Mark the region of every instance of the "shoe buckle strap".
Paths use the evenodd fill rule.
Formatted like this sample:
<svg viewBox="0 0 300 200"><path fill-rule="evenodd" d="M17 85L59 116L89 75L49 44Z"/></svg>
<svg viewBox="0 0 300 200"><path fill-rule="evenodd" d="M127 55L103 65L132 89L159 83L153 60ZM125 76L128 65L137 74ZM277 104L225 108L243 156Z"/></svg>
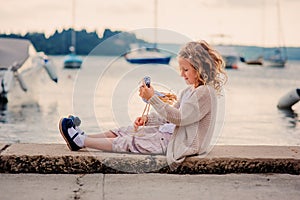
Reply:
<svg viewBox="0 0 300 200"><path fill-rule="evenodd" d="M77 131L71 139L73 140L77 137L79 133Z"/></svg>

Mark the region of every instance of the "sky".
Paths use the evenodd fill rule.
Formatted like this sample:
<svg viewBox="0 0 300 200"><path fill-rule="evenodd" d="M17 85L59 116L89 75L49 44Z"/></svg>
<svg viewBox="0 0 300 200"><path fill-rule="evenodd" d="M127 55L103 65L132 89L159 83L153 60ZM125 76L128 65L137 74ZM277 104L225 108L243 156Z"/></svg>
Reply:
<svg viewBox="0 0 300 200"><path fill-rule="evenodd" d="M198 40L203 39L209 42L220 42L233 44L267 46L277 46L280 44L287 46L300 46L300 39L299 35L300 29L300 0L157 0L157 28L170 30L176 32L194 40ZM129 32L145 28L154 28L154 0L75 0L75 17L74 28L78 30L85 29L88 31L97 31L101 37L105 28ZM24 34L27 32L43 32L48 36L54 33L55 30L61 30L69 28L73 26L72 19L72 0L0 0L0 33L17 33ZM177 42L164 39L158 42Z"/></svg>

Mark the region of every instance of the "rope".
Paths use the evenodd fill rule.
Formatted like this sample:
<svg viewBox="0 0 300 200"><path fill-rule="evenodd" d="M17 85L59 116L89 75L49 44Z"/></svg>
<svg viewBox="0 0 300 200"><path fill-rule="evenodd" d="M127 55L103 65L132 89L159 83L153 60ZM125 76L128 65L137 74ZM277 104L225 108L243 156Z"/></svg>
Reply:
<svg viewBox="0 0 300 200"><path fill-rule="evenodd" d="M149 117L148 116L150 109L150 105L151 104L147 103L144 108L143 112L141 116L143 119L143 116ZM142 128L142 130L144 130L145 124L146 123L145 120L144 120ZM138 128L134 131L137 132Z"/></svg>
<svg viewBox="0 0 300 200"><path fill-rule="evenodd" d="M159 97L162 101L171 105L172 105L176 102L177 98L176 95L175 95L171 93L161 93L165 95L161 97ZM143 118L145 115L147 118L150 110L150 105L151 104L147 103L144 108L143 112L141 116ZM143 123L142 130L144 130L145 124L146 122L144 121ZM138 128L133 131L137 132Z"/></svg>

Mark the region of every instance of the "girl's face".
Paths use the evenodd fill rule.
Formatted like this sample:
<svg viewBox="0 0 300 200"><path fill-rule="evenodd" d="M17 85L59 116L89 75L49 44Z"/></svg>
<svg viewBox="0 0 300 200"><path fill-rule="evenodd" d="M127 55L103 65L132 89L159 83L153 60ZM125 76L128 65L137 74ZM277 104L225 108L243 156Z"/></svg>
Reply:
<svg viewBox="0 0 300 200"><path fill-rule="evenodd" d="M194 68L186 59L179 57L178 60L180 70L180 74L185 80L188 85L194 85L195 87L199 84L198 75L197 71Z"/></svg>

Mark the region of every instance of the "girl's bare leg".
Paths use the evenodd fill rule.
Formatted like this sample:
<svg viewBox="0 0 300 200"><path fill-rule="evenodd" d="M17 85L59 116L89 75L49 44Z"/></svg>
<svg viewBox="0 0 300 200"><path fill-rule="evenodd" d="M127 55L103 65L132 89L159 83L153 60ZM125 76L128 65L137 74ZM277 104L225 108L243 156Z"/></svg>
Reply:
<svg viewBox="0 0 300 200"><path fill-rule="evenodd" d="M84 141L84 146L90 148L101 150L108 151L112 151L112 143L114 139L115 138L98 138L86 137Z"/></svg>
<svg viewBox="0 0 300 200"><path fill-rule="evenodd" d="M102 133L99 134L89 135L86 137L93 138L113 138L117 137L113 132L109 131Z"/></svg>

